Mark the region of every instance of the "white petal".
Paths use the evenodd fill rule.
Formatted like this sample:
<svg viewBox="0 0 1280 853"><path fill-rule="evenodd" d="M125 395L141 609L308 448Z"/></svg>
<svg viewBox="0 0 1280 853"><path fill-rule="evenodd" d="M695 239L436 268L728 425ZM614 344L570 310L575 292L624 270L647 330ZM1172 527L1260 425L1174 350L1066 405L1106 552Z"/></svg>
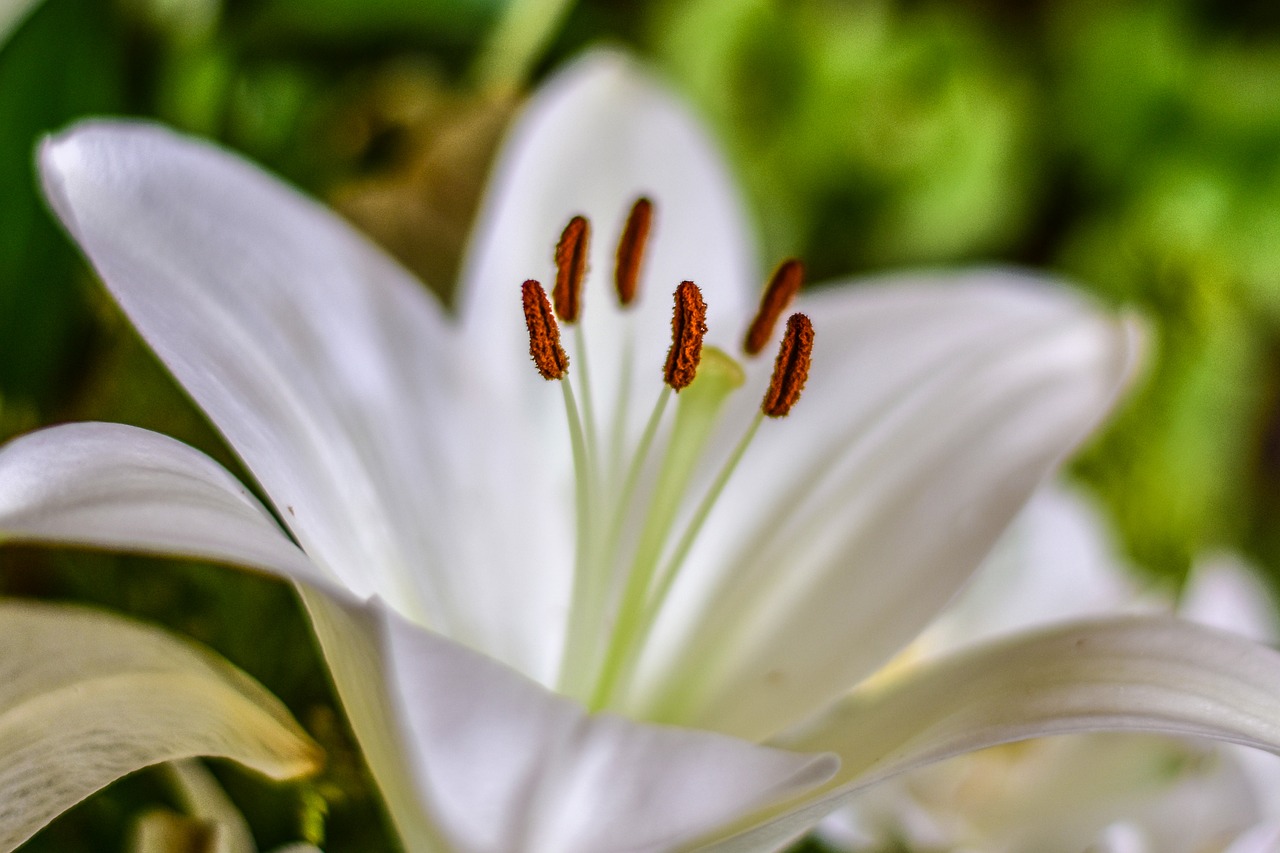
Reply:
<svg viewBox="0 0 1280 853"><path fill-rule="evenodd" d="M1131 730L1208 737L1280 752L1280 653L1244 639L1170 618L1125 617L1056 628L989 645L927 667L884 690L860 690L801 735L785 740L786 746L800 750L831 750L842 758L841 770L831 788L804 806L773 817L773 822L750 828L715 850L752 850L797 833L840 803L850 792L890 776L953 755L1006 742L1045 735L1104 730Z"/></svg>
<svg viewBox="0 0 1280 853"><path fill-rule="evenodd" d="M1036 493L973 577L973 581L916 643L918 653L928 654L955 650L959 647L1022 630L1085 617L1132 612L1152 605L1143 599L1098 508L1082 493L1062 483L1053 483Z"/></svg>
<svg viewBox="0 0 1280 853"><path fill-rule="evenodd" d="M900 837L918 847L1012 852L1079 853L1115 821L1126 820L1160 853L1201 853L1259 820L1257 799L1241 766L1216 744L1134 733L1093 733L1046 738L978 751L905 773L859 792L850 806L832 817L856 810L862 825L878 829L882 845ZM919 814L930 816L935 834L918 837ZM822 823L824 834L832 820Z"/></svg>
<svg viewBox="0 0 1280 853"><path fill-rule="evenodd" d="M1238 555L1221 552L1198 560L1191 572L1178 609L1179 615L1196 622L1240 634L1260 642L1274 644L1280 635L1277 623L1276 604L1254 568L1246 564Z"/></svg>
<svg viewBox="0 0 1280 853"><path fill-rule="evenodd" d="M365 657L390 693L383 710L352 713L353 722L363 745L369 723L391 708L402 754L411 763L435 831L419 822L417 835L404 838L409 849L436 849L442 842L454 853L607 853L614 851L664 851L761 806L786 799L825 781L835 772L834 759L762 747L715 734L638 724L610 715L588 716L580 706L552 693L493 660L411 624L374 602L361 607L330 600L326 605L331 628L347 621L330 635L358 639L373 653ZM365 686L342 695L363 694L367 704L374 676L365 675ZM334 669L341 690L344 676L358 678L356 667Z"/></svg>
<svg viewBox="0 0 1280 853"><path fill-rule="evenodd" d="M199 557L261 569L292 579L323 581L316 568L290 540L248 490L211 458L171 438L131 426L107 423L83 423L53 427L25 435L0 448L0 539L75 545Z"/></svg>
<svg viewBox="0 0 1280 853"><path fill-rule="evenodd" d="M514 427L503 418L486 416L489 395L466 370L453 333L437 305L417 282L337 217L252 166L212 146L142 124L86 123L44 143L40 158L46 196L133 322L246 463L301 546L316 562L362 596L378 593L407 614L535 669L550 669L556 606L562 604L568 579L557 584L555 560L535 581L513 568L525 552L541 553L537 505L525 500L518 452L510 448ZM496 529L486 523L495 512L512 520ZM526 606L509 608L510 595Z"/></svg>
<svg viewBox="0 0 1280 853"><path fill-rule="evenodd" d="M441 839L427 812L413 775L417 759L402 738L395 708L398 693L388 680L391 675L381 656L380 621L375 611L384 605L375 600L363 605L340 594L328 594L301 584L298 589L306 606L324 658L363 757L377 783L404 848L419 853L454 853Z"/></svg>
<svg viewBox="0 0 1280 853"><path fill-rule="evenodd" d="M737 324L760 285L745 211L722 157L691 113L634 60L613 51L593 51L540 86L504 143L476 229L463 278L463 318L471 345L486 353L485 365L498 369L498 381L529 400L530 411L551 408L552 446L564 447L563 426L555 415L560 396L550 393L528 362L528 341L519 294L520 283L533 277L549 287L554 280L553 251L563 228L574 214L585 214L593 225L589 281L583 301L597 413L608 415L622 386L622 349L627 338L614 294L614 253L630 206L640 194L655 202L655 222L643 271L638 309L631 311L636 333L630 421L642 423L660 390L665 351L669 345L672 293L682 280L694 280L702 289L708 304L709 342L734 343L745 330ZM580 382L572 339L568 336L572 376Z"/></svg>
<svg viewBox="0 0 1280 853"><path fill-rule="evenodd" d="M1222 853L1277 853L1280 849L1280 822L1271 821L1259 824L1238 837Z"/></svg>
<svg viewBox="0 0 1280 853"><path fill-rule="evenodd" d="M8 601L0 605L0 850L11 850L60 813L118 777L154 763L200 755L228 757L279 780L313 772L319 766L319 750L291 718L283 706L255 682L220 659L157 630L82 608Z"/></svg>
<svg viewBox="0 0 1280 853"><path fill-rule="evenodd" d="M1133 325L1109 318L1059 284L1008 272L901 277L861 286L822 290L802 301L817 330L813 366L802 400L784 421L765 424L681 577L693 602L683 612L700 615L691 640L672 629L673 644L687 668L654 705L658 717L759 740L813 713L873 671L918 634L959 590L1036 487L1109 409L1132 371L1137 347Z"/></svg>

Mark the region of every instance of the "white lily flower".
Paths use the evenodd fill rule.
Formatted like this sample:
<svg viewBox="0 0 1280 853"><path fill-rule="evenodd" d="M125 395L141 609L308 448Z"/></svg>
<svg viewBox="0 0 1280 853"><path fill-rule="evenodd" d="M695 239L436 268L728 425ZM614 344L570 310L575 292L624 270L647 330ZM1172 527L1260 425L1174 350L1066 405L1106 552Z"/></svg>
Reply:
<svg viewBox="0 0 1280 853"><path fill-rule="evenodd" d="M408 850L468 851L771 850L797 838L860 787L947 755L1041 734L1103 728L1198 733L1271 749L1280 748L1280 655L1255 643L1164 619L1130 618L1076 624L984 647L886 688L874 683L837 702L919 633L961 587L1033 489L1108 411L1130 373L1137 343L1132 322L1109 318L1058 285L1011 272L917 275L815 291L796 300L820 335L802 400L788 419L759 424L771 358L736 358L759 280L739 200L717 155L684 109L625 57L595 53L552 79L534 96L506 143L472 243L457 314L451 315L394 263L324 209L226 152L146 124L82 124L46 143L39 156L47 197L126 313L253 473L284 528L209 458L164 436L108 423L52 427L0 449L0 536L184 554L261 568L298 582L353 727ZM641 193L657 205L636 304L624 312L593 278L569 349L575 396L535 375L519 283L552 272L552 248L575 213L611 231ZM698 377L644 441L670 340L670 291L686 279L702 287L710 335ZM576 243L571 229L566 255L601 272L614 268L612 240ZM789 360L767 408L796 396L802 359ZM685 329L698 327L695 293L683 288ZM686 331L675 366L687 368L696 347ZM533 345L559 371L546 333ZM755 442L731 465L749 430Z"/></svg>
<svg viewBox="0 0 1280 853"><path fill-rule="evenodd" d="M227 757L277 780L314 773L321 763L320 750L272 695L242 672L215 655L157 629L82 607L9 600L0 602L0 850L13 851L55 817L113 781L149 765L199 756ZM227 853L252 853L252 839L244 828L237 847L227 847Z"/></svg>
<svg viewBox="0 0 1280 853"><path fill-rule="evenodd" d="M1271 851L1272 847L1247 847L1253 837L1274 845L1280 788L1280 763L1275 756L1222 744L1127 734L1090 734L1037 740L985 750L906 773L862 795L822 824L822 837L836 849L863 850L905 844L912 850L1065 853L1087 850L1147 853L1220 853L1240 849ZM1166 590L1142 590L1126 568L1102 517L1084 496L1057 484L1038 492L993 552L975 581L881 678L899 677L926 661L1011 632L1104 614L1177 611L1182 617L1273 645L1277 636L1274 602L1252 571L1230 555L1215 555L1196 564L1179 603Z"/></svg>

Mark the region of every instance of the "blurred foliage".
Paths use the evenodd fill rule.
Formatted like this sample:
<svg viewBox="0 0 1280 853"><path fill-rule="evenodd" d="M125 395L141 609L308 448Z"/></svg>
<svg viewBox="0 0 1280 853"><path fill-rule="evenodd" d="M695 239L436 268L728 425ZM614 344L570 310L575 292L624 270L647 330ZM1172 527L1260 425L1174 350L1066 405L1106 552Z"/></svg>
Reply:
<svg viewBox="0 0 1280 853"><path fill-rule="evenodd" d="M800 253L820 278L900 265L997 261L1028 263L1066 274L1113 303L1134 307L1148 319L1153 352L1135 397L1104 440L1091 447L1077 468L1105 499L1137 563L1161 575L1180 580L1195 557L1214 547L1242 547L1280 578L1280 540L1274 520L1280 507L1280 416L1276 382L1280 245L1280 51L1275 16L1254 8L1145 0L1024 5L740 0L673 1L657 8L651 31L654 52L716 127L743 174L762 224L766 254Z"/></svg>
<svg viewBox="0 0 1280 853"><path fill-rule="evenodd" d="M381 241L441 294L449 295L490 159L523 86L594 41L621 42L650 59L692 101L722 142L751 199L766 260L801 254L818 280L906 265L1011 262L1053 270L1146 317L1153 351L1136 393L1104 437L1089 447L1075 470L1106 502L1136 563L1176 582L1199 555L1218 546L1242 549L1280 579L1280 197L1280 13L1271 2L1223 4L1202 0L636 0L526 1L524 12L545 17L523 46L501 31L507 0L44 0L0 51L0 389L0 439L45 423L90 417L134 423L178 436L238 471L235 460L125 323L46 212L36 190L31 153L41 135L81 116L104 113L152 117L236 148L330 202ZM92 601L162 623L213 646L281 696L330 753L326 773L304 786L274 788L221 765L216 770L266 846L321 834L333 851L394 849L291 592L270 581L189 564L109 555L8 548L0 551L0 592ZM173 805L159 775L143 773L84 803L23 850L118 849L131 817L144 807Z"/></svg>

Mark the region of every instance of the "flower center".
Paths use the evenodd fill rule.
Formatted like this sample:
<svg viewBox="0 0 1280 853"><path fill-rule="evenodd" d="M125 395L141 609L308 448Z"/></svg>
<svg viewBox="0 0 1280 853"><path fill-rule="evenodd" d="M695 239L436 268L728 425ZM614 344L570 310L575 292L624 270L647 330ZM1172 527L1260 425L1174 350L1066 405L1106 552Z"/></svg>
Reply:
<svg viewBox="0 0 1280 853"><path fill-rule="evenodd" d="M620 388L607 459L603 459L581 318L591 227L583 216L574 216L567 225L555 250L556 282L550 299L535 279L522 283L522 298L532 358L540 376L561 383L575 472L576 541L572 607L559 678L561 691L597 710L619 704L634 677L641 651L698 536L765 418L783 418L798 401L808 374L814 337L811 321L803 314L790 315L761 406L699 498L691 484L727 401L747 380L742 367L727 352L702 344L707 330L705 301L695 282L685 280L675 287L670 346L657 399L637 442L630 444L625 428L626 388ZM652 202L642 197L633 204L618 243L614 276L619 306L625 310L638 299L641 269L655 214ZM748 357L759 356L804 279L803 264L787 259L773 274L744 337L743 354ZM573 329L575 378L570 377L570 359L561 343L558 319ZM660 460L652 460L660 433L666 437ZM666 416L672 394L679 395L673 419ZM630 354L624 360L624 383L629 382Z"/></svg>

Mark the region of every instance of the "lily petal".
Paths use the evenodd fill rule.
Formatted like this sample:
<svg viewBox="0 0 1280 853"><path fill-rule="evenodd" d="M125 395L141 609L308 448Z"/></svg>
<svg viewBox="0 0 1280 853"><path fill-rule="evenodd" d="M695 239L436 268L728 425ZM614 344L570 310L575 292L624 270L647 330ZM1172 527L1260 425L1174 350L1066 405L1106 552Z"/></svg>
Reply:
<svg viewBox="0 0 1280 853"><path fill-rule="evenodd" d="M818 324L813 366L802 402L783 423L766 424L735 476L751 490L728 490L682 578L695 596L682 612L703 614L688 640L673 630L685 672L672 678L653 712L660 718L757 740L773 735L830 703L916 637L960 589L1037 486L1105 414L1131 375L1139 346L1134 324L1109 318L1061 286L1023 274L990 271L891 279L879 284L823 290L804 299L802 306ZM733 566L709 585L698 568Z"/></svg>
<svg viewBox="0 0 1280 853"><path fill-rule="evenodd" d="M710 849L718 851L759 850L800 833L854 791L901 772L968 751L1031 737L1100 730L1129 730L1204 737L1280 752L1280 652L1231 634L1164 617L1127 617L1072 624L988 645L926 667L887 688L860 690L801 734L782 741L789 749L830 750L841 756L842 767L832 786L818 797L744 830Z"/></svg>
<svg viewBox="0 0 1280 853"><path fill-rule="evenodd" d="M216 657L152 628L79 607L11 602L0 603L0 805L0 850L11 851L55 816L121 776L154 763L203 755L229 758L278 780L312 773L320 763L320 752L279 702L245 674Z"/></svg>
<svg viewBox="0 0 1280 853"><path fill-rule="evenodd" d="M708 305L709 340L732 348L746 328L739 326L759 276L744 207L722 157L694 116L632 58L600 49L575 62L540 86L509 134L497 162L463 275L462 316L468 340L486 354L483 366L493 368L497 385L528 400L529 411L550 410L549 422L558 430L545 445L565 447L558 395L547 394L528 363L528 341L519 296L520 282L533 277L547 283L553 276L553 248L572 215L585 214L594 226L589 264L592 274L582 304L598 413L613 413L618 394L637 394L628 416L636 434L660 389L665 352L670 344L671 294L683 279L700 285ZM630 206L639 195L649 196L655 204L655 222L644 264L638 302L625 318L618 310L613 286L614 254ZM636 346L627 372L623 366L632 323Z"/></svg>
<svg viewBox="0 0 1280 853"><path fill-rule="evenodd" d="M1107 615L1169 609L1163 601L1145 601L1133 574L1127 570L1099 508L1083 493L1065 483L1051 483L1038 490L974 576L972 582L912 646L920 653L954 651L968 645L1055 623Z"/></svg>
<svg viewBox="0 0 1280 853"><path fill-rule="evenodd" d="M579 705L549 691L502 664L412 624L375 601L360 606L334 599L320 605L332 636L346 635L345 648L369 648L364 660L375 670L354 693L368 713L373 685L384 695L383 711L400 737L389 739L411 763L419 791L435 824L403 838L409 849L444 849L474 853L595 853L668 850L762 806L806 791L832 777L838 763L829 755L806 755L752 744L716 734L635 723L612 715L588 715ZM341 690L343 666L333 666ZM349 709L354 722L363 712Z"/></svg>
<svg viewBox="0 0 1280 853"><path fill-rule="evenodd" d="M554 667L556 611L567 596L568 574L557 583L558 559L545 558L536 502L524 499L510 424L487 414L488 396L462 369L455 334L439 307L407 273L330 212L247 163L219 149L147 124L90 122L44 142L39 159L47 198L132 321L245 462L301 546L315 562L361 597L378 594L410 616L537 672ZM527 572L512 571L532 550L547 567L534 581ZM482 522L493 512L510 519L499 536ZM471 443L498 449L481 454Z"/></svg>
<svg viewBox="0 0 1280 853"><path fill-rule="evenodd" d="M1201 558L1193 567L1178 607L1178 615L1195 622L1246 636L1259 642L1274 645L1280 634L1274 600L1255 569L1244 562L1238 555L1224 552Z"/></svg>
<svg viewBox="0 0 1280 853"><path fill-rule="evenodd" d="M135 427L109 423L81 423L58 426L27 434L0 448L0 539L107 548L196 557L261 569L291 579L323 582L323 575L291 541L249 491L214 460L172 438Z"/></svg>

